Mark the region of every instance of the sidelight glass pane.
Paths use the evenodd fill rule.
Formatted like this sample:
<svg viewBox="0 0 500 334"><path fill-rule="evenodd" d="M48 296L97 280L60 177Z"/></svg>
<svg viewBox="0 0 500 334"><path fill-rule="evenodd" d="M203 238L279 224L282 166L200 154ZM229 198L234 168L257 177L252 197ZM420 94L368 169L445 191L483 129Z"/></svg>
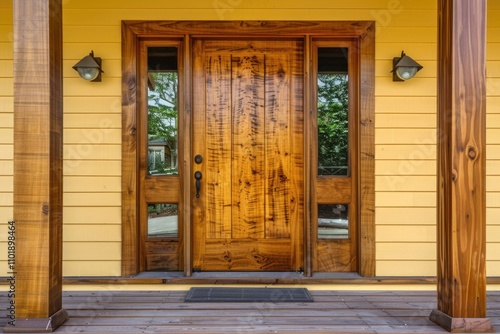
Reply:
<svg viewBox="0 0 500 334"><path fill-rule="evenodd" d="M348 79L348 48L318 48L317 100L318 146L318 175L345 176L349 175L349 143L348 108L349 102Z"/></svg>
<svg viewBox="0 0 500 334"><path fill-rule="evenodd" d="M177 204L148 204L148 237L151 238L157 237L170 238L178 238L178 208Z"/></svg>
<svg viewBox="0 0 500 334"><path fill-rule="evenodd" d="M318 207L318 239L347 239L349 236L349 225L348 204L320 204Z"/></svg>
<svg viewBox="0 0 500 334"><path fill-rule="evenodd" d="M148 175L178 175L178 82L177 59L177 47L148 47L148 160Z"/></svg>

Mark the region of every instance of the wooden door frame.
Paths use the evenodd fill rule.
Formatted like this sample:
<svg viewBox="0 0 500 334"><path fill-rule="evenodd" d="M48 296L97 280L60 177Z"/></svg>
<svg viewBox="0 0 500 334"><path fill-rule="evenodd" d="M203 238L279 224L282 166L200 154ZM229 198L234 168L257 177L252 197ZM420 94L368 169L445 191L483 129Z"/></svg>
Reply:
<svg viewBox="0 0 500 334"><path fill-rule="evenodd" d="M147 176L147 158L148 144L146 136L142 136L138 138L138 154L137 158L139 163L138 174L138 181L140 185L138 195L139 214L145 214L149 203L174 203L181 204L180 191L181 184L179 175ZM168 269L175 270L183 267L182 257L183 224L178 225L178 238L149 238L148 233L148 222L141 222L139 217L139 271L146 271L153 266L153 270L165 269L165 262L170 263ZM146 39L139 42L139 67L138 73L142 74L138 78L138 87L143 88L137 91L137 95L140 105L140 110L147 108L148 100L148 85L150 78L144 74L148 72L148 48L163 46L175 48L179 50L183 50L182 39L167 39L169 40L157 39ZM137 120L139 133L148 133L147 115L137 113ZM182 73L184 69L184 62L180 58L177 63L177 71ZM177 138L184 138L184 127L179 125ZM184 221L183 212L178 212L178 222ZM157 248L163 250L160 258L156 253ZM183 145L179 145L179 154L183 155ZM181 95L178 102L179 106L183 104L183 96ZM183 80L178 80L179 87L183 84ZM168 252L163 251L168 248Z"/></svg>
<svg viewBox="0 0 500 334"><path fill-rule="evenodd" d="M191 37L213 36L270 37L276 36L301 37L305 40L306 49L311 47L311 38L358 38L359 52L360 90L359 113L359 160L360 165L359 186L359 236L358 273L362 276L375 276L375 229L374 206L374 77L375 23L371 21L340 21L336 22L322 21L223 21L212 22L193 21L122 21L122 276L138 274L140 260L139 256L138 177L138 132L137 115L139 108L139 102L137 97L138 69L138 43L141 38L183 38L184 50L180 53L186 65L191 63ZM191 217L191 206L181 204L190 202L191 173L182 171L191 171L191 153L189 148L191 135L192 92L191 66L185 66L181 75L187 78L179 89L183 90L184 104L179 106L179 125L185 129L184 137L179 141L179 162L181 183L180 206L184 217ZM305 122L304 126L305 152L311 152L311 119L314 115L312 105L311 73L311 55L305 51L304 110ZM312 170L306 165L304 176L305 184L305 212L304 216L306 242L306 276L312 275L310 261L307 257L311 252L311 192L307 191L313 182ZM191 276L191 227L188 219L184 223L184 240L179 241L184 245L184 275Z"/></svg>

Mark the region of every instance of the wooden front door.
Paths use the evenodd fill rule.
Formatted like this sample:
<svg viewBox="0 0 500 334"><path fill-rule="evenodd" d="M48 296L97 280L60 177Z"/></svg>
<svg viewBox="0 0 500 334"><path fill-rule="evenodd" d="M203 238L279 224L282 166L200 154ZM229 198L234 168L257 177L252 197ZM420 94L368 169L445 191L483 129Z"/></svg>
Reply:
<svg viewBox="0 0 500 334"><path fill-rule="evenodd" d="M200 39L193 42L193 74L194 82L193 105L192 172L193 238L193 269L209 271L302 271L304 259L304 171L303 116L303 42L299 40L222 40Z"/></svg>

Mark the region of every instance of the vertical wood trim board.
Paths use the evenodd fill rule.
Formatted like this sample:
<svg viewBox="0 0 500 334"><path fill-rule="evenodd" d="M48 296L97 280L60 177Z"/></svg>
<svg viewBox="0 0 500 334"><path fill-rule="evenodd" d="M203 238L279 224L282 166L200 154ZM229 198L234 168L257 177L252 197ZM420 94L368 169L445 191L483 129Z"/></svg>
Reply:
<svg viewBox="0 0 500 334"><path fill-rule="evenodd" d="M136 99L137 93L137 35L133 33L127 24L122 24L122 118L122 256L121 275L132 275L137 273L139 269L139 252L138 205L137 193L138 189L137 160L138 141L137 136L137 113L136 115L137 103Z"/></svg>

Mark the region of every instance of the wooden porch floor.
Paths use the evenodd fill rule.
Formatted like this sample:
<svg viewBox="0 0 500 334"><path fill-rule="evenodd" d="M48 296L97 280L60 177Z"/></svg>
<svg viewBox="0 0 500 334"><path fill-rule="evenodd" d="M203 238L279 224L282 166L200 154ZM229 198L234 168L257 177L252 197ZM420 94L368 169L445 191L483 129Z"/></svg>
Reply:
<svg viewBox="0 0 500 334"><path fill-rule="evenodd" d="M63 306L68 312L71 318L55 333L80 332L158 333L399 333L448 333L427 319L436 304L436 292L412 291L319 291L309 290L314 299L314 303L184 303L187 291L142 291L63 292ZM500 330L500 291L488 292L488 316L496 328ZM0 306L5 311L8 301L4 294L0 299ZM6 317L1 317L0 326L4 327L7 323Z"/></svg>

